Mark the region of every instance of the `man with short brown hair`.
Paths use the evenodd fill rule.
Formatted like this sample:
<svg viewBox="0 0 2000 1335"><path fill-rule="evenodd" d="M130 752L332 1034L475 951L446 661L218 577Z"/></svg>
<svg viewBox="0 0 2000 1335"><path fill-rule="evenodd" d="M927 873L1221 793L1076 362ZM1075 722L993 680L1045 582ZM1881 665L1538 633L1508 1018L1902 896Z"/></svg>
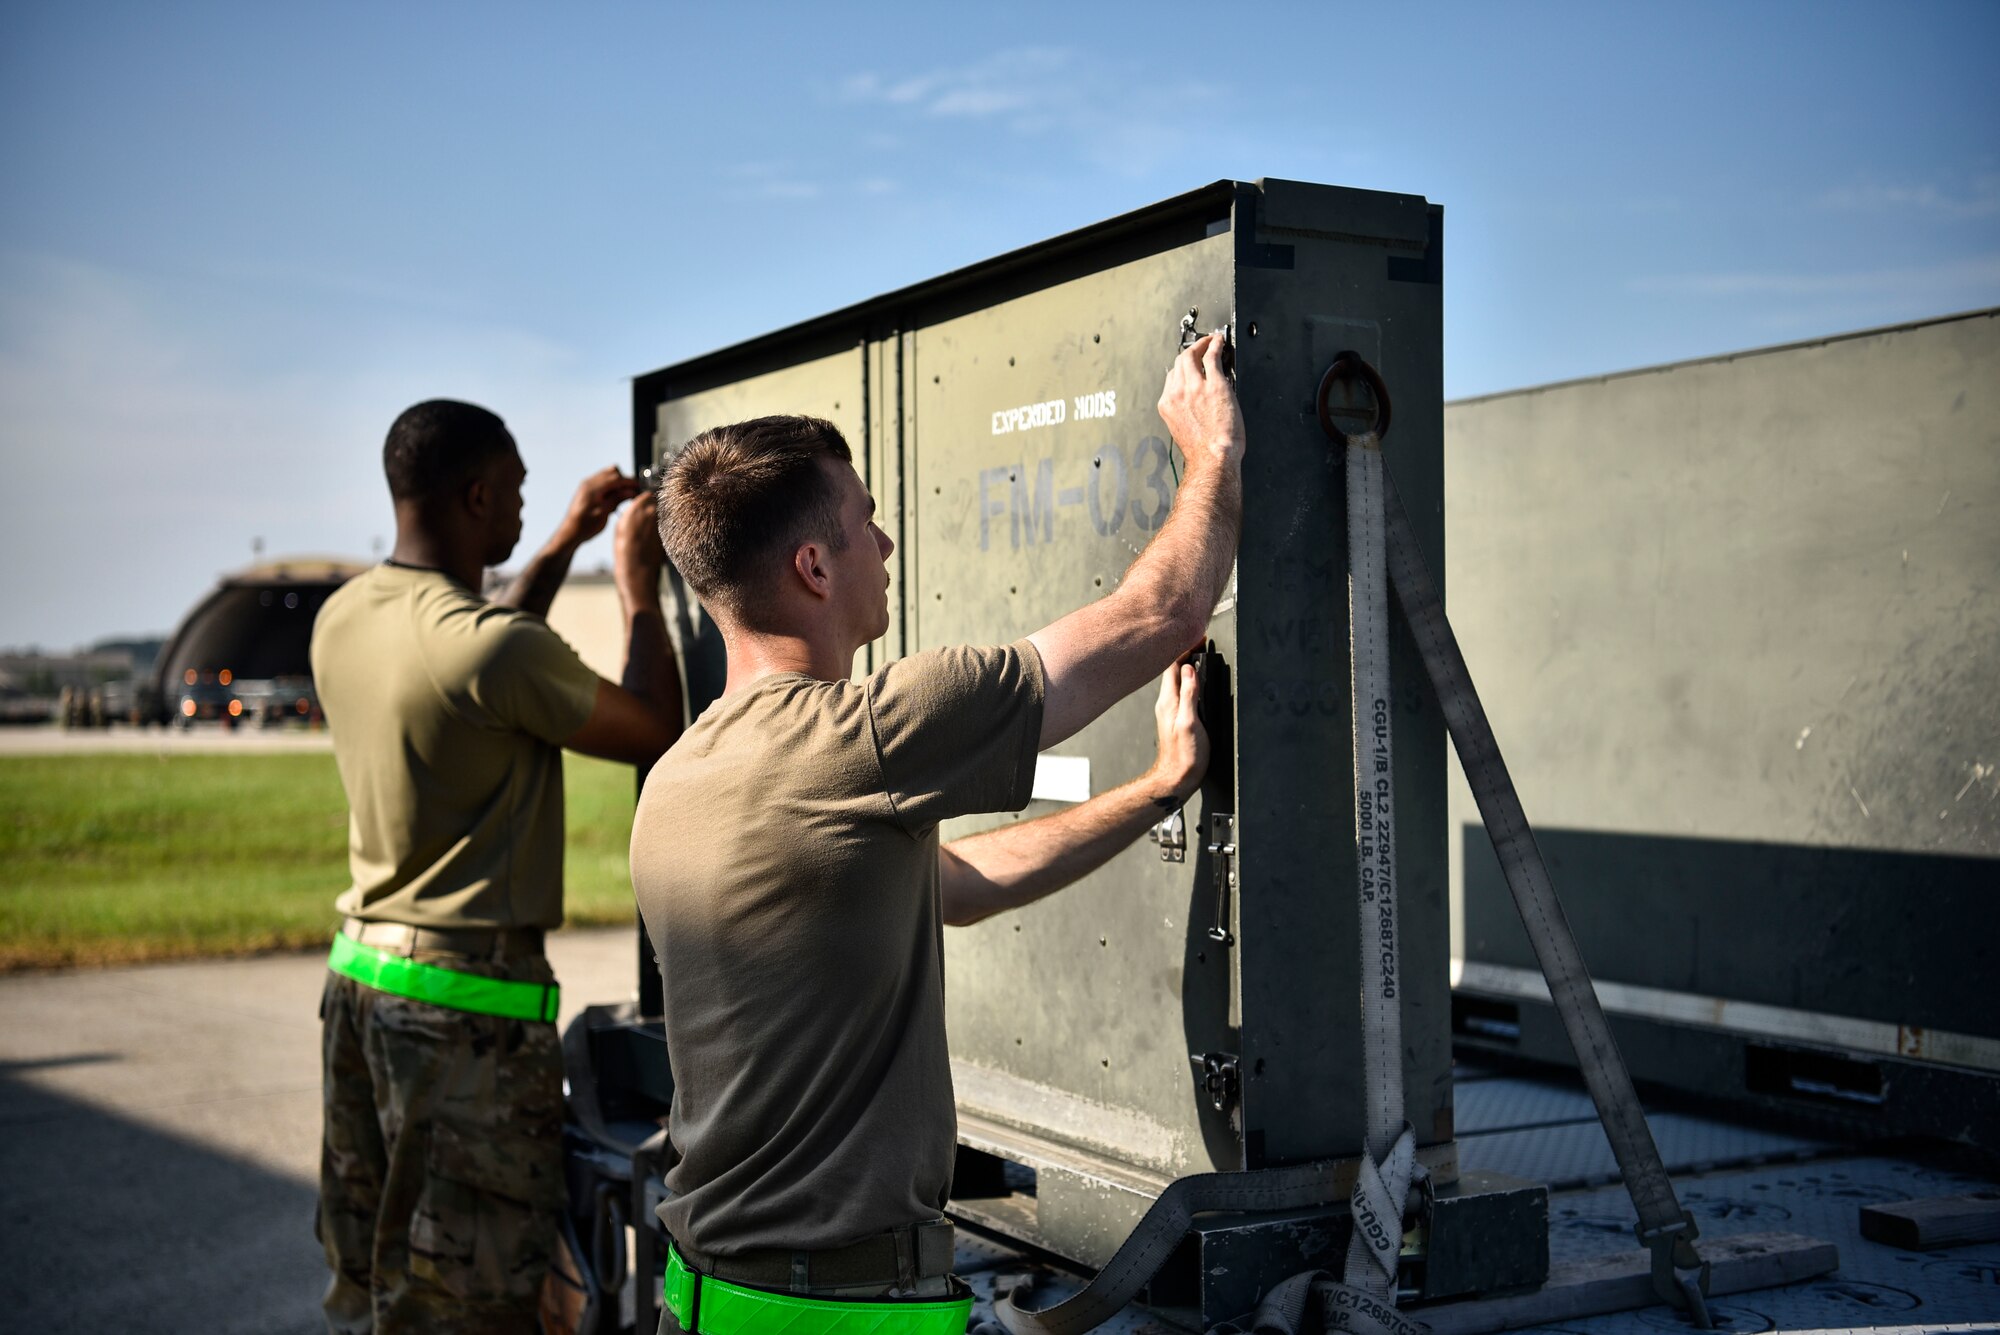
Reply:
<svg viewBox="0 0 2000 1335"><path fill-rule="evenodd" d="M864 1299L882 1335L961 1328L970 1302L951 1275L951 1228L943 1219L955 1150L955 1116L944 1028L941 929L1029 903L1090 872L1190 794L1206 761L1191 668L1174 664L1200 638L1231 569L1240 522L1243 424L1215 335L1184 352L1169 375L1159 406L1188 463L1173 512L1113 593L1010 646L927 649L851 681L854 653L888 629L888 539L837 429L815 418L765 418L716 429L692 440L669 465L657 495L662 543L721 631L729 656L725 691L653 770L639 804L632 845L633 886L663 970L676 1163L659 1216L672 1237L662 1331L780 1324L764 1306ZM939 846L938 824L957 815L1020 809L1029 799L1037 752L1070 736L1161 671L1159 760L1140 779L1058 814ZM702 812L703 836L687 838L688 811ZM882 1298L906 1304L883 1325Z"/></svg>

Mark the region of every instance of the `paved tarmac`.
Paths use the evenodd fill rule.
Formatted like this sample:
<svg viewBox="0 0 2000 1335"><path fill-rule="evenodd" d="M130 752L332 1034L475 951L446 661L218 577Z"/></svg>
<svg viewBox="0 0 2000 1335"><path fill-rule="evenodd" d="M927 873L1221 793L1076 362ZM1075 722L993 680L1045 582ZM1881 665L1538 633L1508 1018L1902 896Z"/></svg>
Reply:
<svg viewBox="0 0 2000 1335"><path fill-rule="evenodd" d="M64 729L52 726L30 727L0 727L0 756L57 755L96 753L240 754L331 750L331 736L326 730L241 728L226 729L216 724L203 724L192 728L119 726L107 729Z"/></svg>
<svg viewBox="0 0 2000 1335"><path fill-rule="evenodd" d="M325 974L317 954L0 977L0 1277L0 1332L187 1332L191 1335L315 1335L326 1272L312 1232L319 1130L317 997ZM2000 1243L1915 1254L1860 1238L1858 1204L1993 1190L1991 1181L1924 1164L1766 1136L1719 1152L1745 1162L1707 1172L1693 1165L1676 1174L1681 1195L1709 1238L1780 1227L1838 1245L1840 1272L1779 1289L1732 1295L1714 1309L1729 1330L1994 1331ZM1509 1078L1461 1067L1461 1102L1463 1155L1502 1153L1509 1126L1549 1123L1602 1140L1570 1081ZM634 941L629 930L559 932L549 950L564 985L564 1022L585 1004L623 1000L634 989ZM1550 1199L1551 1252L1559 1262L1631 1247L1630 1208L1621 1186L1561 1190ZM1007 1247L962 1233L958 1260L984 1306L1003 1276L1041 1275L1038 1302L1051 1302L1077 1287L1074 1278L1042 1271ZM1664 1153L1714 1157L1717 1136L1744 1143L1747 1131L1712 1122L1698 1144L1689 1117L1666 1114L1653 1119ZM1630 1335L1688 1328L1658 1307L1538 1328ZM1101 1335L1161 1335L1156 1315L1131 1307L1101 1329ZM1556 1180L1579 1170L1547 1162L1517 1167Z"/></svg>
<svg viewBox="0 0 2000 1335"><path fill-rule="evenodd" d="M324 1329L317 1309L327 1272L312 1233L320 1124L317 1005L324 976L324 957L316 954L17 975L0 978L0 1256L0 1328L38 1333L136 1330L227 1335L304 1335ZM558 932L548 949L563 987L563 1022L585 1005L623 1000L634 992L634 938L628 929Z"/></svg>

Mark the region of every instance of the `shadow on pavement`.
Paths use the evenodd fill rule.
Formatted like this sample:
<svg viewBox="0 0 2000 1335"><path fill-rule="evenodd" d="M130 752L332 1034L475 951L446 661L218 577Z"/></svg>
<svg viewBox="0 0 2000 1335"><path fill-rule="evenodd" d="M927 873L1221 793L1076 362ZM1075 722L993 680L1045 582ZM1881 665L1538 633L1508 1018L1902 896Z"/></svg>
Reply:
<svg viewBox="0 0 2000 1335"><path fill-rule="evenodd" d="M327 1275L313 1232L315 1187L33 1085L19 1075L35 1068L117 1060L103 1054L79 1054L52 1060L0 1063L0 1256L0 1308L7 1328L40 1332L143 1330L208 1335L304 1335L324 1329L317 1306Z"/></svg>
<svg viewBox="0 0 2000 1335"><path fill-rule="evenodd" d="M16 1072L100 1064L120 1060L115 1053L79 1053L49 1058L25 1060L0 1060L0 1078ZM12 1122L12 1099L0 1101L0 1125Z"/></svg>

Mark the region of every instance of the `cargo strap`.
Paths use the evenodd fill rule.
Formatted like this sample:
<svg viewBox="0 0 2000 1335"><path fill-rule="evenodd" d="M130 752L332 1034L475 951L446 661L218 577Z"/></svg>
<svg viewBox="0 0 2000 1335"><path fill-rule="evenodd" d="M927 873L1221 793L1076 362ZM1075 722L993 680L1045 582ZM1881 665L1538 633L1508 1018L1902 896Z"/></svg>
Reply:
<svg viewBox="0 0 2000 1335"><path fill-rule="evenodd" d="M1316 1329L1308 1316L1316 1313L1318 1331L1385 1331L1395 1335L1422 1335L1430 1329L1396 1311L1394 1307L1351 1285L1343 1284L1325 1270L1297 1274L1272 1287L1245 1323L1223 1322L1212 1328L1207 1335L1301 1335Z"/></svg>
<svg viewBox="0 0 2000 1335"><path fill-rule="evenodd" d="M1197 1213L1216 1211L1274 1211L1336 1204L1344 1197L1351 1159L1248 1171L1195 1174L1175 1179L1157 1197L1123 1244L1079 1293L1050 1307L1032 1311L1019 1307L1013 1294L995 1301L995 1318L1010 1335L1082 1335L1112 1317L1132 1301L1181 1242Z"/></svg>
<svg viewBox="0 0 2000 1335"><path fill-rule="evenodd" d="M1355 679L1357 810L1365 815L1362 701L1374 702L1377 798L1387 796L1387 621L1376 603L1362 600L1364 586L1373 591L1385 553L1389 574L1482 817L1638 1215L1637 1236L1651 1252L1653 1285L1660 1299L1687 1312L1704 1330L1711 1325L1703 1301L1710 1273L1691 1245L1697 1231L1692 1216L1680 1207L1554 889L1391 475L1383 466L1378 442L1390 423L1390 399L1378 374L1357 353L1342 352L1328 369L1318 393L1319 420L1328 437L1346 446ZM1386 1027L1368 1021L1367 1004L1381 989L1370 963L1366 821L1357 819L1362 865L1365 1054L1372 1099L1379 1097L1377 1037ZM1348 435L1335 423L1329 400L1342 381L1362 381L1374 400L1375 421L1367 432ZM1392 861L1382 917L1383 972L1388 971L1394 932ZM1354 1239L1348 1262L1349 1283L1364 1252L1362 1200L1357 1186ZM1371 1107L1369 1153L1382 1154L1380 1139L1390 1132L1382 1105ZM1383 675L1380 693L1363 693L1362 672L1379 661ZM1378 809L1379 839L1387 843L1391 828ZM1385 1055L1399 1066L1399 1047Z"/></svg>
<svg viewBox="0 0 2000 1335"><path fill-rule="evenodd" d="M332 971L379 991L451 1009L526 1021L553 1022L559 1011L559 989L556 985L483 977L362 944L345 935L336 935L328 963Z"/></svg>
<svg viewBox="0 0 2000 1335"><path fill-rule="evenodd" d="M1691 1246L1698 1232L1693 1216L1681 1207L1649 1129L1621 1052L1616 1044L1487 719L1392 477L1385 472L1388 568L1396 596L1413 635L1483 821L1638 1216L1635 1234L1651 1254L1652 1286L1661 1300L1686 1312L1703 1330L1712 1326L1703 1299L1709 1288L1710 1269Z"/></svg>
<svg viewBox="0 0 2000 1335"><path fill-rule="evenodd" d="M1316 1281L1330 1312L1344 1315L1346 1329L1396 1329L1382 1317L1396 1306L1398 1268L1415 1162L1414 1131L1405 1119L1401 1027L1399 914L1396 873L1389 621L1385 566L1385 473L1378 429L1344 436L1349 557L1352 746L1365 1133L1363 1156L1349 1206L1353 1224L1341 1285L1326 1274ZM1378 395L1377 428L1385 426L1384 391Z"/></svg>
<svg viewBox="0 0 2000 1335"><path fill-rule="evenodd" d="M964 1335L972 1307L972 1297L940 1300L870 1299L831 1299L768 1291L705 1276L687 1265L677 1249L670 1247L663 1288L663 1302L684 1331L695 1335Z"/></svg>

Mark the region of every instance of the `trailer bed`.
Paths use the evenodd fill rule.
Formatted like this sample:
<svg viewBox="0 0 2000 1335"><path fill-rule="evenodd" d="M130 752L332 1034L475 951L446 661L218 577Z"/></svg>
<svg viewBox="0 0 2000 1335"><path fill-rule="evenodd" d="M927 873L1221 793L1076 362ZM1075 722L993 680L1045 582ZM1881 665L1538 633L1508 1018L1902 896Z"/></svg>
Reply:
<svg viewBox="0 0 2000 1335"><path fill-rule="evenodd" d="M1721 1297L1710 1303L1717 1328L1735 1331L2000 1330L2000 1241L1917 1250L1866 1240L1860 1230L1860 1210L1873 1204L2000 1191L1996 1178L1924 1154L1815 1139L1675 1108L1651 1113L1650 1122L1683 1204L1695 1214L1704 1240L1777 1231L1809 1236L1837 1247L1840 1267L1834 1273L1794 1284ZM1549 1183L1551 1266L1633 1250L1633 1213L1585 1092L1563 1076L1462 1068L1456 1074L1461 1159L1467 1168L1509 1173ZM1084 1278L1047 1256L1027 1253L993 1236L961 1230L957 1266L977 1294L973 1323L990 1319L993 1296L1026 1280L1033 1285L1029 1307L1044 1307L1079 1288ZM1513 1329L1625 1335L1692 1328L1662 1305ZM1180 1326L1179 1313L1133 1305L1102 1329L1109 1335L1160 1335ZM1445 1323L1463 1303L1411 1311Z"/></svg>

